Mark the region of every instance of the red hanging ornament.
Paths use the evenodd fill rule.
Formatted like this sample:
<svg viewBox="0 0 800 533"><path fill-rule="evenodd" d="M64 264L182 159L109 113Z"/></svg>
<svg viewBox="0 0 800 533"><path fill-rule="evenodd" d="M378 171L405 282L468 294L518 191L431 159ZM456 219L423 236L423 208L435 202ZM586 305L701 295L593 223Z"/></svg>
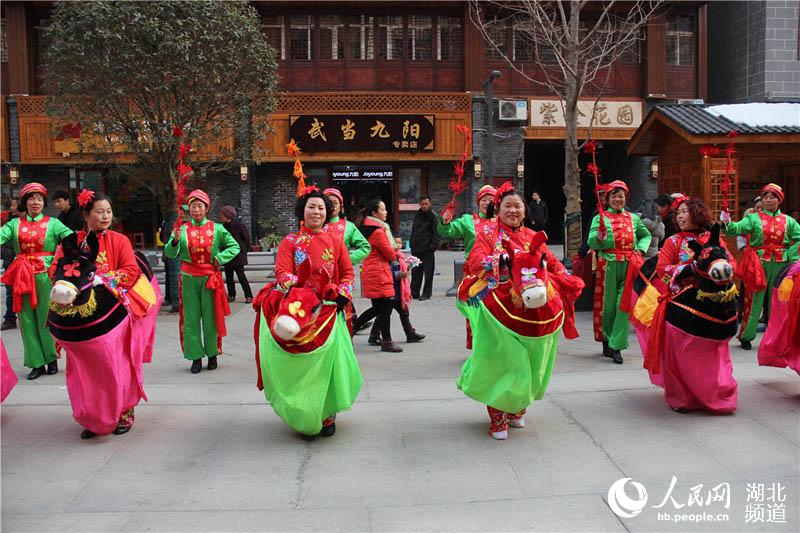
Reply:
<svg viewBox="0 0 800 533"><path fill-rule="evenodd" d="M705 144L707 145L702 145L699 149L700 154L704 157L715 157L717 156L722 152L718 146L710 144Z"/></svg>
<svg viewBox="0 0 800 533"><path fill-rule="evenodd" d="M291 139L289 144L287 144L287 155L296 157L295 158L293 173L294 177L298 180L296 195L298 198L304 196L306 188L305 183L305 178L308 177L304 174L302 165L300 158L301 151L294 139Z"/></svg>
<svg viewBox="0 0 800 533"><path fill-rule="evenodd" d="M732 185L731 175L733 171L733 157L736 153L734 146L734 140L738 133L734 129L727 134L729 140L728 145L725 149L726 159L726 168L724 177L721 184L722 200L721 211L728 212L729 208L729 201Z"/></svg>
<svg viewBox="0 0 800 533"><path fill-rule="evenodd" d="M454 177L449 183L448 188L453 194L450 201L444 208L442 214L449 212L454 215L457 196L467 189L467 184L463 179L464 171L464 167L469 155L469 149L471 141L471 131L465 125L457 125L456 130L463 134L465 139L464 144L464 148L460 160L454 163Z"/></svg>

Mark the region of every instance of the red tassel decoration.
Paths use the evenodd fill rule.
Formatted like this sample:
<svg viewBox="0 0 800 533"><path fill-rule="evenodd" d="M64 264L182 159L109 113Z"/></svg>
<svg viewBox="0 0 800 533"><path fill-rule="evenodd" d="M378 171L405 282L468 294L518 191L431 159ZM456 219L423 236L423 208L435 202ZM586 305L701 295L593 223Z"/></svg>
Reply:
<svg viewBox="0 0 800 533"><path fill-rule="evenodd" d="M293 173L294 177L298 180L296 195L297 198L304 196L306 188L305 183L305 178L308 177L304 174L302 164L299 157L301 153L301 151L294 139L291 139L289 144L287 144L287 155L296 157L295 158Z"/></svg>
<svg viewBox="0 0 800 533"><path fill-rule="evenodd" d="M454 178L449 182L448 189L453 193L450 201L443 209L443 214L449 212L454 215L456 204L456 197L460 194L467 188L467 184L463 179L465 163L468 157L471 140L471 131L465 125L457 125L456 130L463 134L465 138L464 149L462 154L460 160L454 163Z"/></svg>

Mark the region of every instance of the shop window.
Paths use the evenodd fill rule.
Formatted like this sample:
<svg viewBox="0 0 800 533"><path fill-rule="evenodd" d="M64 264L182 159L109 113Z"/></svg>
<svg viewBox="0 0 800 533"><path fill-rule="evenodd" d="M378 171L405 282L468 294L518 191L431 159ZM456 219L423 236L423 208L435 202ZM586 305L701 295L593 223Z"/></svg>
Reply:
<svg viewBox="0 0 800 533"><path fill-rule="evenodd" d="M325 15L320 17L320 59L328 60L326 59L337 60L344 59L344 30L343 17L336 15Z"/></svg>
<svg viewBox="0 0 800 533"><path fill-rule="evenodd" d="M0 62L8 62L8 57L7 48L8 46L7 42L6 27L6 18L0 18Z"/></svg>
<svg viewBox="0 0 800 533"><path fill-rule="evenodd" d="M355 60L374 60L374 18L370 16L361 15L352 17L348 20L348 30L350 50L350 59Z"/></svg>
<svg viewBox="0 0 800 533"><path fill-rule="evenodd" d="M507 53L507 28L504 22L495 19L487 25L487 37L491 42L487 43L487 57L491 60L501 60Z"/></svg>
<svg viewBox="0 0 800 533"><path fill-rule="evenodd" d="M402 59L403 49L403 18L400 16L380 16L378 19L378 28L380 44L379 59L384 60L397 60Z"/></svg>
<svg viewBox="0 0 800 533"><path fill-rule="evenodd" d="M277 60L286 60L286 36L284 20L283 16L270 15L264 17L262 27L267 37L269 43L275 51Z"/></svg>
<svg viewBox="0 0 800 533"><path fill-rule="evenodd" d="M433 40L432 25L433 17L429 16L411 16L409 23L409 34L408 59L415 60L431 60L433 56L432 54Z"/></svg>
<svg viewBox="0 0 800 533"><path fill-rule="evenodd" d="M457 17L438 17L437 24L437 60L444 61L460 61L462 58L462 50L463 44L461 18Z"/></svg>
<svg viewBox="0 0 800 533"><path fill-rule="evenodd" d="M695 18L691 15L670 15L668 19L666 39L667 39L667 64L674 66L694 66L695 62L696 37L695 26Z"/></svg>
<svg viewBox="0 0 800 533"><path fill-rule="evenodd" d="M311 16L290 16L290 51L291 59L296 60L311 60L315 58L314 24Z"/></svg>

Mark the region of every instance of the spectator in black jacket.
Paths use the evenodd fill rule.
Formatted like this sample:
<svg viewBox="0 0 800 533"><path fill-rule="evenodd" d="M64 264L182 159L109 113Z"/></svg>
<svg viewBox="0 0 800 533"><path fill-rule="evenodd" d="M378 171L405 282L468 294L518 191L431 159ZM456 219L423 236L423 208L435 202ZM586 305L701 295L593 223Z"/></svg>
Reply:
<svg viewBox="0 0 800 533"><path fill-rule="evenodd" d="M58 220L70 229L76 232L84 228L85 224L80 209L76 206L71 205L69 194L65 191L61 190L55 192L53 195L54 206L61 211L58 216Z"/></svg>
<svg viewBox="0 0 800 533"><path fill-rule="evenodd" d="M236 209L232 206L226 205L220 211L220 218L225 229L227 229L238 243L240 248L240 253L224 266L226 277L226 284L229 302L235 301L236 295L235 283L233 277L235 271L244 292L245 298L245 303L251 303L253 297L251 289L245 273L244 267L248 264L247 258L247 254L251 246L251 237L245 225L238 221Z"/></svg>
<svg viewBox="0 0 800 533"><path fill-rule="evenodd" d="M5 289L6 300L5 303L5 312L3 316L3 321L0 326L0 330L4 331L17 328L17 316L13 310L13 288L6 284ZM8 268L14 260L16 255L13 244L9 242L0 247L0 252L2 255L2 265L4 269ZM8 208L3 212L2 221L3 225L14 218L18 218L18 198L12 198L6 206Z"/></svg>
<svg viewBox="0 0 800 533"><path fill-rule="evenodd" d="M659 250L663 245L663 243L672 235L678 232L678 227L674 220L674 213L670 210L673 200L669 195L661 194L656 197L654 201L664 226L664 236L659 245Z"/></svg>
<svg viewBox="0 0 800 533"><path fill-rule="evenodd" d="M531 201L528 205L528 214L530 218L531 228L537 231L542 231L546 229L548 218L548 209L546 203L541 198L539 191L534 189L531 195Z"/></svg>
<svg viewBox="0 0 800 533"><path fill-rule="evenodd" d="M420 199L420 210L415 214L410 242L411 254L421 259L421 264L412 270L411 292L414 299L425 300L429 299L432 294L433 277L435 268L435 251L438 247L439 241L439 236L436 229L437 223L437 217L432 208L430 197L423 195Z"/></svg>

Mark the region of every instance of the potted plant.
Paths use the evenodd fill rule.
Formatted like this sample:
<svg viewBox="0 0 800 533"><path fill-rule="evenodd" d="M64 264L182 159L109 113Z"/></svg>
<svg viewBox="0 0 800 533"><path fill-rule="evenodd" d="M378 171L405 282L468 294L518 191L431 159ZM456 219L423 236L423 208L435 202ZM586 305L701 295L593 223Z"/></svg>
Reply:
<svg viewBox="0 0 800 533"><path fill-rule="evenodd" d="M257 223L259 228L259 232L262 236L257 241L260 248L265 251L269 251L280 242L281 238L275 232L277 228L277 221L273 218L267 218L263 219L259 219Z"/></svg>

